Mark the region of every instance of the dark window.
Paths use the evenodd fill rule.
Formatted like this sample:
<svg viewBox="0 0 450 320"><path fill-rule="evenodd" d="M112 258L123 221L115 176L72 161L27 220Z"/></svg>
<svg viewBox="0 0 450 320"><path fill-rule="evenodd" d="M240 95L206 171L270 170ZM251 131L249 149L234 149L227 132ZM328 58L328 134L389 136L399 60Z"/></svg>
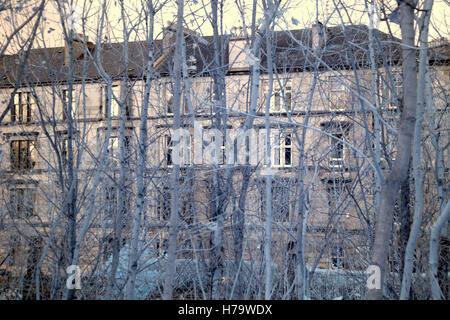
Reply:
<svg viewBox="0 0 450 320"><path fill-rule="evenodd" d="M76 119L77 115L77 107L75 102L75 98L74 91L71 92L72 103L70 103L69 90L65 88L62 92L63 106L63 120L67 120L69 118L67 117L69 110L69 104L71 107L71 117L72 119Z"/></svg>
<svg viewBox="0 0 450 320"><path fill-rule="evenodd" d="M188 194L187 196L186 194L184 199L181 199L181 204L180 217L183 222L187 224L192 224L193 222L193 216L192 203L190 200Z"/></svg>
<svg viewBox="0 0 450 320"><path fill-rule="evenodd" d="M67 164L68 160L68 138L66 137L65 136L62 140L62 146L61 150L62 156L62 160L63 164Z"/></svg>
<svg viewBox="0 0 450 320"><path fill-rule="evenodd" d="M291 199L292 185L288 179L281 179L279 178L272 181L272 216L274 221L281 222L288 222L293 206ZM261 202L261 208L262 216L264 220L267 213L266 200L266 194L265 183L263 183L261 189L260 189L262 201Z"/></svg>
<svg viewBox="0 0 450 320"><path fill-rule="evenodd" d="M34 108L34 98L31 92L17 92L13 97L13 106L11 109L11 122L21 123L32 122L32 111Z"/></svg>
<svg viewBox="0 0 450 320"><path fill-rule="evenodd" d="M348 188L349 188L348 184L352 180L336 179L331 179L327 181L326 187L327 197L329 209L329 214L331 215L340 214L344 214L344 210L346 207L346 203L345 201L348 197Z"/></svg>
<svg viewBox="0 0 450 320"><path fill-rule="evenodd" d="M12 213L14 217L19 218L28 218L34 215L35 192L35 188L11 188L10 191L10 197Z"/></svg>
<svg viewBox="0 0 450 320"><path fill-rule="evenodd" d="M164 138L163 153L164 151L166 165L169 166L173 165L172 157L173 153L173 142L170 135L165 135Z"/></svg>
<svg viewBox="0 0 450 320"><path fill-rule="evenodd" d="M271 142L272 164L273 167L283 167L292 165L292 137L291 133L284 133L277 130L273 130L271 134Z"/></svg>
<svg viewBox="0 0 450 320"><path fill-rule="evenodd" d="M335 268L343 268L344 260L344 251L342 247L337 245L332 247L331 257L332 267Z"/></svg>
<svg viewBox="0 0 450 320"><path fill-rule="evenodd" d="M104 210L104 220L107 224L111 225L117 215L118 205L118 191L116 187L114 186L107 186L104 190L105 203Z"/></svg>
<svg viewBox="0 0 450 320"><path fill-rule="evenodd" d="M160 220L169 220L170 215L171 199L171 195L170 190L168 186L164 186L159 192L157 198L157 205L156 209L157 219Z"/></svg>
<svg viewBox="0 0 450 320"><path fill-rule="evenodd" d="M344 163L344 143L340 140L344 140L344 135L341 133L334 133L333 135L334 137L329 139L331 139L329 165L332 167L341 167Z"/></svg>
<svg viewBox="0 0 450 320"><path fill-rule="evenodd" d="M291 138L291 134L286 134L285 138L284 139L284 163L286 166L290 166L292 163L292 153Z"/></svg>
<svg viewBox="0 0 450 320"><path fill-rule="evenodd" d="M30 140L15 140L10 142L11 156L11 168L14 170L20 170L31 169L35 166L34 153L34 148L35 142Z"/></svg>

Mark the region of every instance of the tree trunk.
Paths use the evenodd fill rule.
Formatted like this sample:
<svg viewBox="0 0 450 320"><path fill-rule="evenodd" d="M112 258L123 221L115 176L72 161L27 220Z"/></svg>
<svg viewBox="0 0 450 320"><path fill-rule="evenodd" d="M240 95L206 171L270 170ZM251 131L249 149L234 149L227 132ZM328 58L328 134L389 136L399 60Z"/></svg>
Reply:
<svg viewBox="0 0 450 320"><path fill-rule="evenodd" d="M429 18L430 19L433 0L429 0L424 3L424 11L421 17L419 24L421 32L419 38L420 44L419 67L417 94L416 121L414 131L413 160L413 165L415 193L414 218L412 228L406 248L404 267L401 290L400 299L406 301L409 297L414 260L414 253L416 248L422 222L422 214L424 203L424 196L423 173L421 167L421 153L422 131L422 123L424 111L425 97L425 86L427 77L426 75L428 63L427 50Z"/></svg>
<svg viewBox="0 0 450 320"><path fill-rule="evenodd" d="M371 300L382 299L385 292L385 284L386 280L388 251L392 230L393 214L395 199L401 185L408 176L408 165L411 153L411 147L414 129L417 99L417 75L416 50L414 42L414 5L409 1L405 1L400 4L401 20L402 46L403 93L404 106L402 111L398 136L396 158L391 171L386 180L382 185L381 190L379 211L376 217L375 232L375 239L371 254L371 264L380 267L381 288L371 288L367 290L367 298Z"/></svg>
<svg viewBox="0 0 450 320"><path fill-rule="evenodd" d="M174 281L176 268L177 243L179 206L179 188L180 164L174 161L171 179L171 208L169 226L168 255L167 264L167 269L165 274L163 296L163 300L169 300L173 298ZM182 92L181 89L181 79L182 65L184 62L182 61L183 29L183 24L184 0L178 0L177 25L176 36L175 53L173 58L174 62L173 74L174 80L174 90L173 94L174 98L173 110L174 116L174 121L173 132L179 130L181 125L180 110Z"/></svg>
<svg viewBox="0 0 450 320"><path fill-rule="evenodd" d="M151 86L153 78L153 21L154 17L153 12L153 5L152 0L148 0L148 5L148 19L149 27L148 42L150 43L149 48L149 60L147 64L145 82L145 89L140 118L140 132L139 137L138 150L137 187L137 199L132 231L128 272L128 279L125 296L126 299L135 299L135 286L138 264L138 260L139 238L141 229L142 217L145 203L146 187L144 179L146 170L147 143L147 138L148 134L147 129L147 121L149 101Z"/></svg>
<svg viewBox="0 0 450 320"><path fill-rule="evenodd" d="M431 234L429 248L430 253L429 258L429 278L431 290L431 296L433 300L441 300L442 298L446 299L441 292L441 290L438 281L438 261L439 263L438 246L440 234L442 229L448 221L450 217L450 200L445 207L437 221L434 223Z"/></svg>

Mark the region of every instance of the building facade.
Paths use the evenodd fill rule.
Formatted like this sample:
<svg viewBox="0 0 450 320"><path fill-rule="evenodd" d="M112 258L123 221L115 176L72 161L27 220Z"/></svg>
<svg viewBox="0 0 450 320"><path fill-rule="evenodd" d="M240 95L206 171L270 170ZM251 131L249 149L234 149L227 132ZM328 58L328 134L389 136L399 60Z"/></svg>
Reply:
<svg viewBox="0 0 450 320"><path fill-rule="evenodd" d="M274 32L256 57L249 51L250 39L240 35L225 36L219 40L223 48L217 55L220 64L214 64L213 37L202 37L186 30L185 74L180 108L181 138L177 140L174 128L174 81L172 62L174 40L168 29L164 39L154 42L155 60L149 96L146 97L146 66L149 47L147 42L128 42L128 60L123 57L124 44L93 44L83 37L76 37L70 48L33 49L25 68L20 68L23 55L2 57L1 110L10 109L0 125L0 217L2 256L6 257L2 267L11 271L18 266L31 279L44 249L51 238L43 265L44 273L61 272L69 264L70 232L67 221L75 216L77 236L81 233L84 221L89 221L87 232L81 246L79 264L86 274L110 261L116 240L122 248L129 245L137 196L136 182L142 105L148 99L146 168L145 172L146 196L141 239L156 258L166 252L173 187L171 176L174 163L180 164L179 199L178 257L191 262L202 256L210 267L222 267L221 280L233 279L228 272L227 262L236 262L235 252L241 252L248 264L255 267L263 256L267 210L267 181L271 181L272 245L273 260L280 270L277 291L284 292L291 286L298 261L300 228L304 229L303 251L308 269L364 271L367 266L377 198L375 170L388 171L395 156L395 132L401 112L402 84L399 40L375 30L380 46L375 48L374 61L370 57L369 29L363 26L329 27L315 25L308 29ZM439 56L433 66L433 77L441 81L441 92L448 92L449 73L448 60ZM258 90L256 111L251 110L251 90ZM257 65L261 73L258 86L250 85ZM222 99L217 96L220 74L224 75ZM220 254L214 253L217 233L222 237ZM121 239L117 240L118 220L121 225ZM266 153L268 135L270 139L270 156ZM251 117L252 124L249 130L243 129ZM250 267L256 279L261 274ZM377 140L382 142L377 146L371 143Z"/></svg>

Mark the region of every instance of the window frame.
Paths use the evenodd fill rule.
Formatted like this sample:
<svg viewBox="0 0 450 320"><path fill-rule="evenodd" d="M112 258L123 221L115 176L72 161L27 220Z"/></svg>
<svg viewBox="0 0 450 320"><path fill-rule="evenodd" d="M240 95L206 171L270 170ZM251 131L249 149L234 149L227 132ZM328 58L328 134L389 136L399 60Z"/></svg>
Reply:
<svg viewBox="0 0 450 320"><path fill-rule="evenodd" d="M17 184L9 188L10 201L10 205L12 210L13 218L24 219L30 218L36 215L36 202L37 192L36 187L30 187L26 185L21 184ZM19 197L16 195L21 194Z"/></svg>
<svg viewBox="0 0 450 320"><path fill-rule="evenodd" d="M344 104L341 100L346 94L347 93L347 89L344 84L343 81L338 76L334 75L329 75L327 79L328 88L329 96L329 102L330 110L333 111L345 111L346 109ZM338 83L338 86L334 85Z"/></svg>
<svg viewBox="0 0 450 320"><path fill-rule="evenodd" d="M111 112L111 119L121 119L121 107L120 103L116 99L122 102L122 83L114 83L111 87L112 98L110 106ZM109 100L108 93L107 95L108 90L108 86L104 83L101 88L101 103L100 110L101 116L107 119L108 115L108 108L107 110ZM130 99L126 98L123 102L125 105L126 118L128 121L131 117L131 104ZM116 98L115 100L114 95Z"/></svg>
<svg viewBox="0 0 450 320"><path fill-rule="evenodd" d="M272 184L272 217L274 221L280 223L284 223L288 222L294 213L295 206L294 199L292 199L293 194L290 187L296 182L287 177L274 177L271 182ZM261 196L260 201L260 216L264 221L267 217L262 213L266 212L266 187L267 179L264 178L259 180L261 189L260 192ZM287 209L287 212L283 215L274 215L277 208ZM282 201L289 202L283 206L278 205L277 207L274 207ZM286 199L276 199L277 195L278 197L282 196ZM278 190L287 191L287 194L283 192L279 192Z"/></svg>
<svg viewBox="0 0 450 320"><path fill-rule="evenodd" d="M10 149L10 163L12 171L25 171L34 169L36 162L32 158L32 154L36 148L37 140L35 139L24 139L18 138L20 139L12 139L9 141ZM23 165L23 157L26 161L26 165ZM26 154L24 157L22 151L25 150ZM16 148L14 144L19 144ZM21 146L25 143L25 147Z"/></svg>
<svg viewBox="0 0 450 320"><path fill-rule="evenodd" d="M19 91L12 95L13 105L10 111L10 118L11 122L20 124L29 123L33 121L33 106L36 105L33 93L30 91ZM26 119L24 119L24 112L26 109Z"/></svg>
<svg viewBox="0 0 450 320"><path fill-rule="evenodd" d="M345 142L344 144L341 140L344 140L345 136L345 134L341 132L334 132L332 133L333 137L329 137L330 139L330 155L328 159L328 166L334 168L343 168L345 165ZM341 157L334 157L335 154L336 156L336 151L341 154ZM337 148L339 145L339 151ZM340 139L339 141L336 138Z"/></svg>
<svg viewBox="0 0 450 320"><path fill-rule="evenodd" d="M68 120L66 112L68 108L69 102L68 98L69 88L66 88L62 90L62 106L63 108L62 112L63 118L64 121ZM72 88L72 116L72 120L77 120L78 116L78 105L77 107L75 93L76 92L75 88Z"/></svg>
<svg viewBox="0 0 450 320"><path fill-rule="evenodd" d="M288 168L292 167L293 157L293 133L290 131L281 131L276 129L271 131L271 142L270 140L271 146L271 167L278 168ZM289 150L290 157L289 163L287 163L286 158L286 151ZM277 163L275 158L277 155L279 159L279 163ZM290 143L286 144L286 139L288 137L289 142ZM267 151L264 153L267 154ZM267 163L264 164L267 166Z"/></svg>
<svg viewBox="0 0 450 320"><path fill-rule="evenodd" d="M277 79L273 79L272 95L271 93L269 112L271 114L284 114L292 112L292 79L279 79L279 81ZM269 85L268 81L266 81L265 90L267 93ZM283 90L285 99L284 101L283 97ZM279 82L281 82L281 87L279 83Z"/></svg>

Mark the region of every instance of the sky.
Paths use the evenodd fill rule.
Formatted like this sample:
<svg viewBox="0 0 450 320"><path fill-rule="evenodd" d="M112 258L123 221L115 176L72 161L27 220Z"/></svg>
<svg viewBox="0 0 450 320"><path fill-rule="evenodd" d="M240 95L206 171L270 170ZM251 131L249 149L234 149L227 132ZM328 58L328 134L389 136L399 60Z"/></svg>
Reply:
<svg viewBox="0 0 450 320"><path fill-rule="evenodd" d="M369 18L365 8L365 0L284 0L282 4L282 10L276 20L276 29L294 29L310 27L315 21L316 17L328 26L334 26L350 22L368 24ZM82 32L81 24L85 21L86 32L90 39L97 42L97 32L100 13L103 0L59 0L60 3L73 1L72 12L67 11L68 22L73 24L75 31ZM39 40L35 46L41 46L45 43L46 47L63 46L63 39L60 18L57 12L56 0L50 0L44 14L45 20L39 33ZM185 21L190 29L209 36L213 31L208 18L210 7L210 0L185 0ZM251 7L254 0L223 0L223 28L225 33L229 33L232 27L251 24ZM449 37L449 28L446 23L450 14L450 5L449 0L434 0L432 23L430 30L430 39L442 37ZM141 22L136 23L143 14L143 3L147 0L125 0L128 26L135 30L131 37L132 41L145 39L143 31L145 24ZM122 22L118 0L107 0L107 22L104 28L113 42L122 42ZM24 10L11 17L11 12L2 12L0 16L2 27L0 31L0 38L1 44L12 29L11 25L24 20L26 16L33 12L33 7L41 0L25 0ZM155 17L155 35L161 36L162 27L172 21L176 12L176 4L175 0L154 0L156 7L160 8ZM377 29L387 32L386 22L380 21L383 15L379 10L379 6L375 6L374 24ZM388 14L396 7L396 0L385 0L386 14ZM394 35L400 36L398 25L390 23ZM20 47L12 45L8 53L17 52ZM263 8L258 6L258 19L262 17ZM345 5L345 10L336 10L334 3L338 3L338 9ZM12 0L23 4L24 0ZM161 7L161 1L167 2ZM27 40L25 35L22 40Z"/></svg>

